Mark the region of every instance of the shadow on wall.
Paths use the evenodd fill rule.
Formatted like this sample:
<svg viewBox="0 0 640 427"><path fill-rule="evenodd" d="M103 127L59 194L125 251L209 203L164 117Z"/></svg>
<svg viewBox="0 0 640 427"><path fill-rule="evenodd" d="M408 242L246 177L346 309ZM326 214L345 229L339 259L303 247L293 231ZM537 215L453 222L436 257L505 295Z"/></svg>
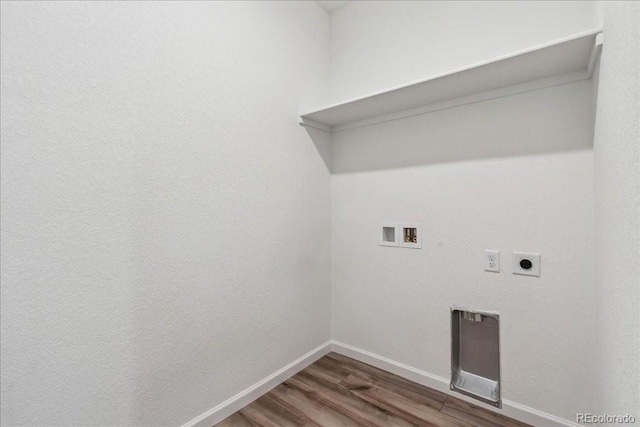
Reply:
<svg viewBox="0 0 640 427"><path fill-rule="evenodd" d="M326 166L328 171L332 171L331 164L331 134L327 132L313 128L309 127L303 128L306 130L314 144L318 152Z"/></svg>
<svg viewBox="0 0 640 427"><path fill-rule="evenodd" d="M335 132L331 134L313 129L308 129L309 134L332 173L336 174L400 168L477 159L530 155L551 152L591 149L593 138L593 88L590 79L577 82L465 105L377 124ZM326 148L326 140L331 137L330 148ZM331 160L327 162L327 154Z"/></svg>

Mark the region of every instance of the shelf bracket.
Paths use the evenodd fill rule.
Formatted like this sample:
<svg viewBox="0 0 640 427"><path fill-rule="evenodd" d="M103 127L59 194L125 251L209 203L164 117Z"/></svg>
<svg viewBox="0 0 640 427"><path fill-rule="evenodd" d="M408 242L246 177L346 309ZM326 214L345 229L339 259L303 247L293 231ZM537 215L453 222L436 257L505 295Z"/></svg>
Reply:
<svg viewBox="0 0 640 427"><path fill-rule="evenodd" d="M588 78L591 78L595 69L596 64L598 63L601 54L603 42L603 33L598 33L595 38L594 44L589 61L588 65L587 74Z"/></svg>

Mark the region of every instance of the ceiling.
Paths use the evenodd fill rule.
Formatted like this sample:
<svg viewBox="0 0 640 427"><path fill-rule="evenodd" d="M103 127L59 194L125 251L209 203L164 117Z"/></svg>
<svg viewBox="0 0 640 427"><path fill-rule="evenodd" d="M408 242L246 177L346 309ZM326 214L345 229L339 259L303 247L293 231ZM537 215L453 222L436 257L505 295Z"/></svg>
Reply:
<svg viewBox="0 0 640 427"><path fill-rule="evenodd" d="M317 1L318 4L328 12L330 13L335 10L346 5L350 1Z"/></svg>

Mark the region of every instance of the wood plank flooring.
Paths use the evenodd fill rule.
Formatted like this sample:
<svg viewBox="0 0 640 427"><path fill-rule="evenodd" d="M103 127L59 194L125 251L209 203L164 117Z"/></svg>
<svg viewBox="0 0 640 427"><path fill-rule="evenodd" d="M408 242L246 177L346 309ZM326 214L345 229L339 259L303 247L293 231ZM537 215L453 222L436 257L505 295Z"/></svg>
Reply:
<svg viewBox="0 0 640 427"><path fill-rule="evenodd" d="M445 426L460 427L479 426L522 427L527 425L432 389L423 386L374 367L335 353L330 353L217 425L217 427L285 427L302 426L306 427L377 426L385 427L390 426L406 427L411 426Z"/></svg>

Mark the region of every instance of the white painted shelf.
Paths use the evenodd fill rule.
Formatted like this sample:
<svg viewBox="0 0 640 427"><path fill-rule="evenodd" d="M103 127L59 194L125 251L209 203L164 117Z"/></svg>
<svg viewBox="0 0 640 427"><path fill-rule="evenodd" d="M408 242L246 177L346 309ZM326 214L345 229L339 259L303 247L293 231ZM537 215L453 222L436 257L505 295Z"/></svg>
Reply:
<svg viewBox="0 0 640 427"><path fill-rule="evenodd" d="M421 111L426 112L429 106L440 105L473 96L473 101L477 101L477 94L491 93L504 96L506 88L517 88L507 92L514 93L590 78L602 46L602 36L600 28L504 56L488 60L412 83L333 105L301 115L299 124L327 131L343 130L353 124L363 123L368 124L409 115L401 112ZM558 81L557 76L566 76Z"/></svg>

